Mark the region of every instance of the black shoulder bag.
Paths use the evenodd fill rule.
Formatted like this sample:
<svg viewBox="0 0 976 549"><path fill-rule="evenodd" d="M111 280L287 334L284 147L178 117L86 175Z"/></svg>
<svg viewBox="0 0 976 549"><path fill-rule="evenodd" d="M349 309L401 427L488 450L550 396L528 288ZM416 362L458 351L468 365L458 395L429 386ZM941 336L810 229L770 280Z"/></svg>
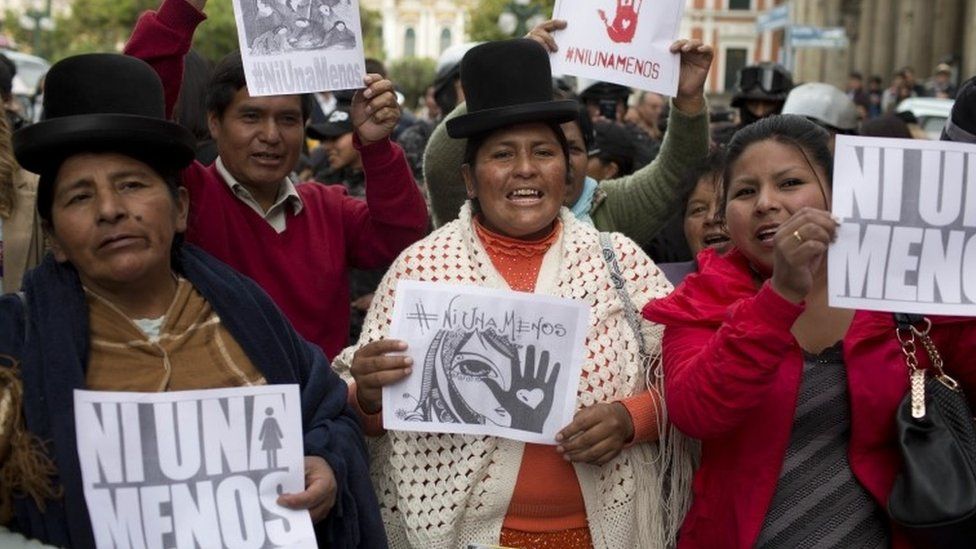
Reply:
<svg viewBox="0 0 976 549"><path fill-rule="evenodd" d="M910 376L910 390L899 406L896 419L898 442L904 461L904 468L896 480L888 502L889 511L893 521L902 526L915 547L947 549L976 547L976 424L966 399L957 382L943 371L942 359L930 337L931 321L919 315L895 314L896 331ZM931 362L931 368L923 369L918 367L916 342L920 342Z"/></svg>

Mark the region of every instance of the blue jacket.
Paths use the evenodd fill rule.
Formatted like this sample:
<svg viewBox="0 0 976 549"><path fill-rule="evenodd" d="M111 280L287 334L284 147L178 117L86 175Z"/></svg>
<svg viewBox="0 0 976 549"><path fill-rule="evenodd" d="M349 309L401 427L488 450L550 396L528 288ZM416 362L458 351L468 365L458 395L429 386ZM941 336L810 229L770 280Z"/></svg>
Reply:
<svg viewBox="0 0 976 549"><path fill-rule="evenodd" d="M346 403L347 386L332 370L320 349L302 339L270 299L255 283L197 248L187 245L176 256L180 271L206 299L269 384L300 384L305 454L324 457L334 471L338 486L337 502L328 517L315 526L320 545L337 548L386 548L386 537L368 472L367 450L358 420ZM21 363L27 430L48 443L48 451L56 463L59 476L55 479L64 489L63 500L47 502L43 512L28 498L15 499L15 530L49 544L82 548L95 547L85 500L77 452L73 408L73 389L84 388L89 351L89 318L85 296L77 273L71 265L58 263L49 255L40 266L28 273L23 284L27 305L27 323L23 304L16 295L0 296L0 354L10 355Z"/></svg>

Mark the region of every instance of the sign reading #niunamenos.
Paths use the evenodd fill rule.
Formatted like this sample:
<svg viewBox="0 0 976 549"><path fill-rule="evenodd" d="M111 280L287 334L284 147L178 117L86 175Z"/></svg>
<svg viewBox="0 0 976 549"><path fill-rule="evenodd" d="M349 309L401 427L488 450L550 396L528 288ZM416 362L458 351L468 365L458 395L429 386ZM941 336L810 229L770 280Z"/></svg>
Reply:
<svg viewBox="0 0 976 549"><path fill-rule="evenodd" d="M613 83L672 96L676 95L680 63L679 55L670 52L670 45L676 39L684 7L684 0L599 0L587 1L557 0L552 18L567 20L567 29L553 33L559 49L551 55L552 73L571 75Z"/></svg>

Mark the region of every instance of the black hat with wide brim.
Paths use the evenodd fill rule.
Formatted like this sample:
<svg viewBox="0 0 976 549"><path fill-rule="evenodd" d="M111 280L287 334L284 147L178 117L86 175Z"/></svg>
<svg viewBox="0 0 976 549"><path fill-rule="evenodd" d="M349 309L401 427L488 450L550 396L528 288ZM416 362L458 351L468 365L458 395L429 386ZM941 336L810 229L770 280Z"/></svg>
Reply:
<svg viewBox="0 0 976 549"><path fill-rule="evenodd" d="M20 165L30 171L41 174L56 173L63 161L71 155L83 152L119 152L147 162L156 168L180 169L189 165L195 156L195 140L191 132L179 125L166 119L163 86L156 72L144 61L126 55L98 53L69 57L53 65L45 78L44 117L41 121L18 130L13 136L13 150Z"/></svg>
<svg viewBox="0 0 976 549"><path fill-rule="evenodd" d="M447 120L445 129L452 138L465 138L485 133L511 125L535 122L565 123L576 119L578 106L573 100L553 100L551 70L548 54L541 45L531 39L513 39L482 44L469 50L461 61L461 81L468 110L466 114Z"/></svg>

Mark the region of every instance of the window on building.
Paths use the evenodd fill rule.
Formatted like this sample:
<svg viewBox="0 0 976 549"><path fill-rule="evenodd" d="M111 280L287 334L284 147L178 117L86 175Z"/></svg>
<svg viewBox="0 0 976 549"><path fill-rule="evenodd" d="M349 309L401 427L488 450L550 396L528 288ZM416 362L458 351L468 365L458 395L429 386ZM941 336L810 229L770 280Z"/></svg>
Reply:
<svg viewBox="0 0 976 549"><path fill-rule="evenodd" d="M452 34L450 28L443 28L440 35L440 52L442 52L446 49L451 46L452 40Z"/></svg>
<svg viewBox="0 0 976 549"><path fill-rule="evenodd" d="M416 34L414 29L408 27L405 32L404 49L404 57L412 57L416 56Z"/></svg>
<svg viewBox="0 0 976 549"><path fill-rule="evenodd" d="M729 48L725 50L725 63L724 86L724 91L732 91L736 84L737 74L742 68L746 66L747 54L747 50L743 48Z"/></svg>
<svg viewBox="0 0 976 549"><path fill-rule="evenodd" d="M729 0L729 10L752 10L752 0Z"/></svg>

